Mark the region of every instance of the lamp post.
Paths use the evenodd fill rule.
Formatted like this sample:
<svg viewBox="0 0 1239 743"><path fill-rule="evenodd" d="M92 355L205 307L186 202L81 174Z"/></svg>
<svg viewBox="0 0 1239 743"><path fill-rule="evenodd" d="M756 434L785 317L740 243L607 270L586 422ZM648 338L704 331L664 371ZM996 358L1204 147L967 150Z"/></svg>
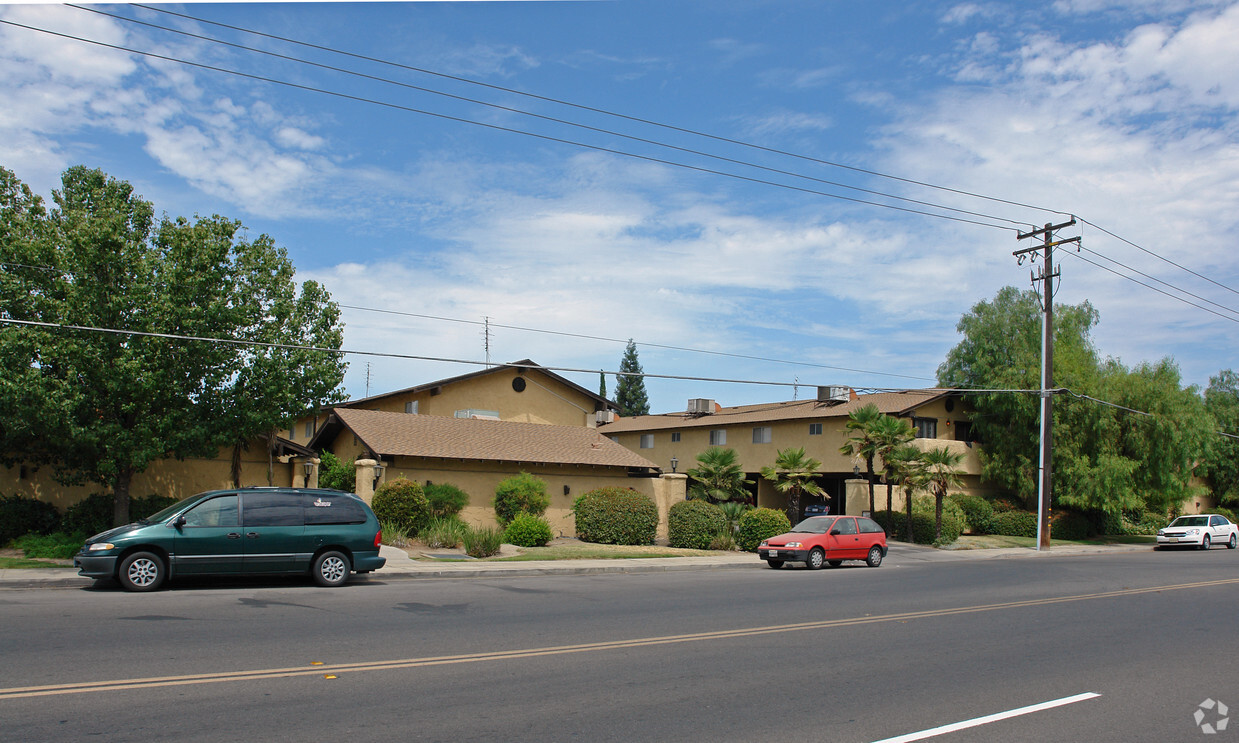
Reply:
<svg viewBox="0 0 1239 743"><path fill-rule="evenodd" d="M377 460L374 469L374 490L376 490L387 466L381 460Z"/></svg>
<svg viewBox="0 0 1239 743"><path fill-rule="evenodd" d="M672 456L670 462L673 474L676 473L677 468L678 464L678 459L674 456Z"/></svg>

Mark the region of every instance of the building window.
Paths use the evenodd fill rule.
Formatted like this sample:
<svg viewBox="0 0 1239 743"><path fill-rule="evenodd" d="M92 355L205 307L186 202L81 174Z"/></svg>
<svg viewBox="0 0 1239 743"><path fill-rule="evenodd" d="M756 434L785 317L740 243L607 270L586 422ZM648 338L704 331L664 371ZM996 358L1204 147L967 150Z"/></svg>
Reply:
<svg viewBox="0 0 1239 743"><path fill-rule="evenodd" d="M710 431L709 438L709 445L714 446L722 446L726 444L726 429L715 429Z"/></svg>
<svg viewBox="0 0 1239 743"><path fill-rule="evenodd" d="M305 438L310 439L314 434L314 421L307 421L305 424Z"/></svg>
<svg viewBox="0 0 1239 743"><path fill-rule="evenodd" d="M406 401L404 409L406 414L419 414L419 401L413 400L415 401Z"/></svg>
<svg viewBox="0 0 1239 743"><path fill-rule="evenodd" d="M913 418L913 424L916 430L916 438L937 439L937 418Z"/></svg>
<svg viewBox="0 0 1239 743"><path fill-rule="evenodd" d="M822 435L823 429L823 424L819 423L810 423L809 426L809 435L813 436L816 435Z"/></svg>
<svg viewBox="0 0 1239 743"><path fill-rule="evenodd" d="M681 432L671 432L671 442L675 443L681 441Z"/></svg>
<svg viewBox="0 0 1239 743"><path fill-rule="evenodd" d="M643 449L650 449L654 447L654 434L642 434L640 437L639 447Z"/></svg>
<svg viewBox="0 0 1239 743"><path fill-rule="evenodd" d="M767 444L772 442L772 427L768 426L762 426L752 428L752 443L757 444Z"/></svg>
<svg viewBox="0 0 1239 743"><path fill-rule="evenodd" d="M966 421L955 421L952 425L955 431L955 441L973 442L976 440L973 429L972 424Z"/></svg>

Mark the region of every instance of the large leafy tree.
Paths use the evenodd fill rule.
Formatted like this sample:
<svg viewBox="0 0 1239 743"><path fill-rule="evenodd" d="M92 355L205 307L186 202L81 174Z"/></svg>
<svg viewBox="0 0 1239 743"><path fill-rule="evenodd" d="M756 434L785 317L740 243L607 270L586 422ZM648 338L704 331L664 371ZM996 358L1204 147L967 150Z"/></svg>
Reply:
<svg viewBox="0 0 1239 743"><path fill-rule="evenodd" d="M1221 434L1214 441L1202 464L1201 471L1219 502L1229 506L1239 504L1239 437L1239 401L1239 374L1228 369L1209 379L1210 383L1204 394L1204 405L1212 416Z"/></svg>
<svg viewBox="0 0 1239 743"><path fill-rule="evenodd" d="M773 466L765 466L760 469L760 473L763 478L772 482L775 490L787 496L787 512L790 520L793 524L800 520L800 499L803 494L807 494L820 497L824 491L814 480L821 466L821 462L807 455L804 447L779 450Z"/></svg>
<svg viewBox="0 0 1239 743"><path fill-rule="evenodd" d="M863 459L866 464L866 477L868 486L870 514L875 511L875 495L874 484L875 460L878 456L880 443L875 429L883 415L874 403L869 403L850 412L845 425L845 431L852 433L840 449L842 454Z"/></svg>
<svg viewBox="0 0 1239 743"><path fill-rule="evenodd" d="M288 257L267 236L247 240L239 223L221 217L155 220L153 205L134 194L131 185L79 165L65 172L51 211L10 172L0 167L0 361L6 370L0 385L0 457L6 462L32 461L48 464L62 484L93 482L112 490L116 523L127 522L131 479L157 459L216 455L222 447L282 428L297 413L334 397L345 367L338 353L251 345L255 343L290 344L338 349L342 338L337 308L322 288L309 281L298 289Z"/></svg>
<svg viewBox="0 0 1239 743"><path fill-rule="evenodd" d="M1111 513L1142 507L1163 511L1190 494L1189 481L1196 460L1208 452L1211 420L1195 388L1182 388L1178 368L1168 359L1130 369L1113 359L1101 361L1090 335L1100 316L1087 302L1077 305L1056 305L1054 343L1054 387L1070 389L1071 395L1058 397L1054 405L1052 502L1085 510ZM956 326L963 338L937 370L940 386L990 390L1039 390L1041 316L1036 292L1006 287L991 301L979 302ZM1018 497L1030 508L1036 501L1039 458L1039 400L1036 394L1004 393L973 394L973 426L983 446L980 452L984 478Z"/></svg>
<svg viewBox="0 0 1239 743"><path fill-rule="evenodd" d="M628 416L647 415L650 410L648 398L644 383L643 371L638 359L636 346L632 339L629 339L623 356L621 360L614 401L620 408L621 415Z"/></svg>
<svg viewBox="0 0 1239 743"><path fill-rule="evenodd" d="M691 480L688 490L689 497L703 499L718 503L733 501L743 502L748 499L749 493L745 486L753 482L744 477L745 474L739 462L734 448L711 447L696 456L697 466L685 472Z"/></svg>

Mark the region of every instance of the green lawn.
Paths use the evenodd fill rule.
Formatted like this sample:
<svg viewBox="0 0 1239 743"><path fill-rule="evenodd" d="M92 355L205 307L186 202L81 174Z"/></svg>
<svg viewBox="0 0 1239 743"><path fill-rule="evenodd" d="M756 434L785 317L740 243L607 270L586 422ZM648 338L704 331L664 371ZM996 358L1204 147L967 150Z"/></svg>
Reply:
<svg viewBox="0 0 1239 743"><path fill-rule="evenodd" d="M67 569L74 569L71 564L64 564L63 561L53 561L33 559L22 557L0 557L0 569L54 568Z"/></svg>
<svg viewBox="0 0 1239 743"><path fill-rule="evenodd" d="M1037 540L1033 537L1021 537L990 535L963 535L953 544L945 548L958 550L1002 548L1034 548ZM1155 544L1156 538L1151 535L1114 535L1112 536L1101 536L1085 540L1073 540L1053 539L1050 545L1104 546L1110 544Z"/></svg>

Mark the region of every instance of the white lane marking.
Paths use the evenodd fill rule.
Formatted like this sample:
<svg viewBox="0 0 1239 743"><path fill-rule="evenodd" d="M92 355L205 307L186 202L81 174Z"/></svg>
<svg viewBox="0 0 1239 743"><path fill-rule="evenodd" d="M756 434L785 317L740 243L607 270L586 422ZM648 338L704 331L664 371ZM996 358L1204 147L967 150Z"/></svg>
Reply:
<svg viewBox="0 0 1239 743"><path fill-rule="evenodd" d="M1100 697L1100 694L1089 692L1028 706L1008 711L971 719L922 731L877 741L873 743L908 743L942 735L948 733L992 723L998 721Z"/></svg>

